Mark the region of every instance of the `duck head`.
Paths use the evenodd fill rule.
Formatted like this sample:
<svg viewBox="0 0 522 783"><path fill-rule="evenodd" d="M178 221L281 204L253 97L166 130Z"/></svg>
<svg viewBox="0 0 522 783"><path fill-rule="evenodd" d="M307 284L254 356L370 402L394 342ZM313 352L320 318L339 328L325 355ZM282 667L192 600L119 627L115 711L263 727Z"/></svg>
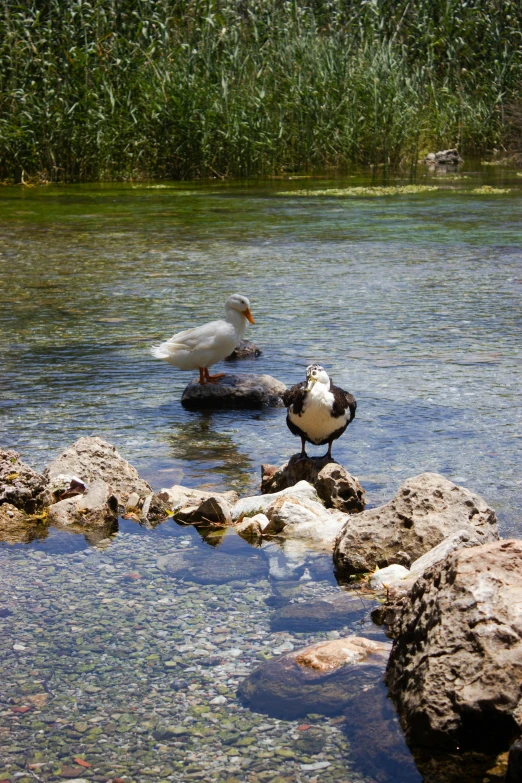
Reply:
<svg viewBox="0 0 522 783"><path fill-rule="evenodd" d="M227 298L225 305L226 310L232 309L239 312L253 325L255 322L250 309L250 303L248 298L239 294L233 294Z"/></svg>
<svg viewBox="0 0 522 783"><path fill-rule="evenodd" d="M306 369L307 384L306 391L310 391L316 383L320 383L324 385L328 388L330 387L330 379L324 368L320 365L314 364L308 366Z"/></svg>

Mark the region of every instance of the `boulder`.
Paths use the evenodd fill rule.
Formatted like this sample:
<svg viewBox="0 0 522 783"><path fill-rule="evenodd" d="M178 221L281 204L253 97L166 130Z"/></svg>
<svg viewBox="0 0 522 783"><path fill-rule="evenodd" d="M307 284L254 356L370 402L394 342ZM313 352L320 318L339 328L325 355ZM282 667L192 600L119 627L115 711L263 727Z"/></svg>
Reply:
<svg viewBox="0 0 522 783"><path fill-rule="evenodd" d="M224 361L234 361L240 359L257 358L263 353L254 343L243 338L230 355Z"/></svg>
<svg viewBox="0 0 522 783"><path fill-rule="evenodd" d="M0 542L11 544L29 543L36 539L43 539L47 537L48 533L48 524L42 520L32 519L21 510L10 503L5 502L0 505Z"/></svg>
<svg viewBox="0 0 522 783"><path fill-rule="evenodd" d="M0 505L7 503L32 515L42 504L42 493L46 484L45 478L19 459L19 454L12 450L0 450Z"/></svg>
<svg viewBox="0 0 522 783"><path fill-rule="evenodd" d="M44 473L48 483L45 492L46 505L55 505L65 492L69 497L72 484L82 482L88 492L92 483L101 482L108 487L108 496L114 496L121 511L128 510L127 504L130 496L132 499L132 507L139 510L138 515L131 514L129 518L136 518L141 521L157 521L165 518L167 511L166 505L153 491L149 484L141 479L136 469L121 456L113 445L98 437L82 437L49 464ZM57 512L63 517L64 506ZM66 508L75 509L72 504ZM98 511L102 508L98 505Z"/></svg>
<svg viewBox="0 0 522 783"><path fill-rule="evenodd" d="M292 486L304 480L314 486L320 498L327 508L334 508L347 513L356 513L363 510L365 506L364 491L356 478L352 476L344 467L326 457L301 459L295 454L288 462L279 467L268 465L262 465L261 492L266 493L275 493Z"/></svg>
<svg viewBox="0 0 522 783"><path fill-rule="evenodd" d="M72 525L81 528L107 528L108 523L116 522L118 517L118 500L104 481L97 479L92 482L84 494L64 499L51 505L48 510L48 520L52 525L62 528L66 528Z"/></svg>
<svg viewBox="0 0 522 783"><path fill-rule="evenodd" d="M187 549L163 556L158 558L158 568L173 577L195 582L201 584L219 584L237 580L245 580L254 581L266 578L268 574L268 566L264 558L254 552L248 559L225 554L208 547L203 550L199 549Z"/></svg>
<svg viewBox="0 0 522 783"><path fill-rule="evenodd" d="M394 628L395 642L386 673L386 682L397 706L409 745L433 748L462 749L496 752L506 750L522 728L522 541L509 540L492 542L477 547L460 549L430 568L415 583L408 594Z"/></svg>
<svg viewBox="0 0 522 783"><path fill-rule="evenodd" d="M301 650L279 656L264 663L241 682L237 693L242 702L252 710L285 719L293 719L311 713L334 715L342 711L347 705L352 696L380 680L389 654L389 645L356 636L338 640L319 643Z"/></svg>
<svg viewBox="0 0 522 783"><path fill-rule="evenodd" d="M291 497L305 504L309 502L317 504L320 504L319 498L316 489L305 481L300 481L298 484L276 493L242 498L234 504L231 510L232 520L237 521L245 517L250 517L260 513L265 513L274 502L281 497Z"/></svg>
<svg viewBox="0 0 522 783"><path fill-rule="evenodd" d="M499 539L495 513L481 497L435 473L425 473L408 480L401 486L393 500L384 505L349 517L335 542L334 561L338 576L374 571L377 565L381 569L398 561L406 567L456 531L466 530L481 543Z"/></svg>
<svg viewBox="0 0 522 783"><path fill-rule="evenodd" d="M251 374L237 375L228 373L217 382L202 385L196 380L192 381L184 390L181 401L182 405L189 410L279 407L283 406L282 395L286 388L284 384L269 375L257 375Z"/></svg>
<svg viewBox="0 0 522 783"><path fill-rule="evenodd" d="M272 614L270 624L272 631L306 632L334 630L345 626L356 619L365 615L367 611L365 603L361 598L340 594L334 598L315 601L287 603Z"/></svg>

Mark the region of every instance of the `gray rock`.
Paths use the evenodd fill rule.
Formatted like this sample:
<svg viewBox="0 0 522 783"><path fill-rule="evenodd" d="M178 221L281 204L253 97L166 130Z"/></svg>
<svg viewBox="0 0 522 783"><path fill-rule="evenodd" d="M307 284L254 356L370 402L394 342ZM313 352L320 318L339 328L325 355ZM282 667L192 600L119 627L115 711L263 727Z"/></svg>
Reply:
<svg viewBox="0 0 522 783"><path fill-rule="evenodd" d="M47 537L48 533L48 524L42 520L32 519L28 517L24 512L10 503L5 502L0 505L0 542L11 544L29 543L36 539L43 539Z"/></svg>
<svg viewBox="0 0 522 783"><path fill-rule="evenodd" d="M150 485L141 479L135 468L122 458L114 446L99 437L82 437L49 464L44 473L47 479L50 491L57 485L61 491L65 477L69 478L76 477L82 480L87 486L98 479L104 482L110 487L110 492L116 496L120 505L124 506L130 494L135 492L141 497L147 497L152 491Z"/></svg>
<svg viewBox="0 0 522 783"><path fill-rule="evenodd" d="M7 503L24 511L30 515L42 506L42 493L46 484L45 478L19 459L19 454L12 450L0 450L0 505Z"/></svg>
<svg viewBox="0 0 522 783"><path fill-rule="evenodd" d="M397 706L409 745L452 749L461 748L486 752L507 750L511 738L522 730L522 541L508 540L460 550L430 568L416 582L408 595L394 629L396 639L386 673L386 681Z"/></svg>
<svg viewBox="0 0 522 783"><path fill-rule="evenodd" d="M214 498L225 501L230 506L234 505L238 500L239 496L237 492L231 490L223 493L219 493L201 489L185 487L181 485L174 485L170 488L162 489L159 496L166 504L170 510L175 512L187 506L199 504L200 502L210 498Z"/></svg>
<svg viewBox="0 0 522 783"><path fill-rule="evenodd" d="M181 508L174 513L174 517L178 522L188 525L196 525L219 527L231 526L233 524L228 503L221 497L215 496L211 496L202 500Z"/></svg>
<svg viewBox="0 0 522 783"><path fill-rule="evenodd" d="M238 695L242 702L252 710L285 719L297 718L312 712L328 715L338 714L347 706L349 699L369 685L377 682L381 677L389 652L389 645L358 637L351 637L343 639L321 643L277 657L263 664L242 681L238 689Z"/></svg>
<svg viewBox="0 0 522 783"><path fill-rule="evenodd" d="M343 466L326 458L314 458L300 459L298 455L294 455L288 462L279 467L268 465L262 465L261 489L263 493L273 493L295 485L300 481L305 480L316 488L319 497L327 508L334 508L347 513L355 513L363 510L365 506L364 491L356 478L352 476Z"/></svg>
<svg viewBox="0 0 522 783"><path fill-rule="evenodd" d="M307 602L299 602L289 603L275 611L271 618L271 630L276 631L309 632L334 630L345 626L356 619L358 615L362 616L366 614L367 610L366 602L360 598L342 594L332 599Z"/></svg>
<svg viewBox="0 0 522 783"><path fill-rule="evenodd" d="M249 580L258 580L266 578L268 574L268 566L265 560L257 554L253 554L246 562L244 557L236 557L213 550L209 548L209 550L184 550L158 558L158 568L176 578L189 580L201 584L219 584L239 580L244 580L247 574Z"/></svg>
<svg viewBox="0 0 522 783"><path fill-rule="evenodd" d="M258 358L262 353L262 352L254 343L243 338L238 345L230 355L224 361L234 361L240 359Z"/></svg>
<svg viewBox="0 0 522 783"><path fill-rule="evenodd" d="M106 528L112 522L116 522L118 515L118 500L104 481L97 479L90 484L85 494L62 500L50 506L48 510L48 521L54 526L65 528L72 526L83 528Z"/></svg>
<svg viewBox="0 0 522 783"><path fill-rule="evenodd" d="M308 501L303 502L289 494L275 500L265 512L270 522L263 532L263 536L273 536L310 541L317 547L332 551L337 536L345 523L344 514L339 517L327 512L321 504Z"/></svg>
<svg viewBox="0 0 522 783"><path fill-rule="evenodd" d="M383 568L396 562L400 552L402 562L404 554L415 560L457 531L466 530L482 543L499 539L495 513L480 496L454 484L438 474L425 473L408 480L400 487L394 499L385 505L349 517L335 544L334 561L338 575L343 576L364 572L372 572L376 566Z"/></svg>
<svg viewBox="0 0 522 783"><path fill-rule="evenodd" d="M202 385L194 380L184 390L181 401L182 405L189 410L236 408L250 408L279 407L283 406L282 395L286 388L283 383L268 375L256 375L252 374L236 375L227 373L219 382Z"/></svg>
<svg viewBox="0 0 522 783"><path fill-rule="evenodd" d="M469 529L463 529L446 538L439 544L430 550L412 563L410 569L410 575L413 577L421 576L426 570L444 559L453 552L462 549L481 545L484 542Z"/></svg>

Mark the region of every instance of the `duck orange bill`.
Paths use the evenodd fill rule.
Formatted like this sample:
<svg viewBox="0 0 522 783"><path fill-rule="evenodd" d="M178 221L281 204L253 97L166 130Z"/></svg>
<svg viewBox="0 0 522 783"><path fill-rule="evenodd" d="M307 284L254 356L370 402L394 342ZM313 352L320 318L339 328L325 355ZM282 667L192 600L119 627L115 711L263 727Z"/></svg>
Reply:
<svg viewBox="0 0 522 783"><path fill-rule="evenodd" d="M251 312L250 308L247 308L243 313L244 315L251 324L254 324L255 322Z"/></svg>

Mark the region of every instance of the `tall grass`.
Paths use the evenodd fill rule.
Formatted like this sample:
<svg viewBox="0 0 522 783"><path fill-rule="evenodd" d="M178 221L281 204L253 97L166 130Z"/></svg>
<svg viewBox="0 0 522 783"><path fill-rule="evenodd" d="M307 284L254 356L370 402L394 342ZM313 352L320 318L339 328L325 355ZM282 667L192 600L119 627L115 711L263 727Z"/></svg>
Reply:
<svg viewBox="0 0 522 783"><path fill-rule="evenodd" d="M329 167L344 169L366 163L394 166L414 161L423 150L457 145L465 155L502 145L506 132L504 106L520 100L522 78L522 4L515 0L205 0L0 0L0 178L6 180L23 176L62 180L150 176L182 178L213 175L234 176Z"/></svg>

